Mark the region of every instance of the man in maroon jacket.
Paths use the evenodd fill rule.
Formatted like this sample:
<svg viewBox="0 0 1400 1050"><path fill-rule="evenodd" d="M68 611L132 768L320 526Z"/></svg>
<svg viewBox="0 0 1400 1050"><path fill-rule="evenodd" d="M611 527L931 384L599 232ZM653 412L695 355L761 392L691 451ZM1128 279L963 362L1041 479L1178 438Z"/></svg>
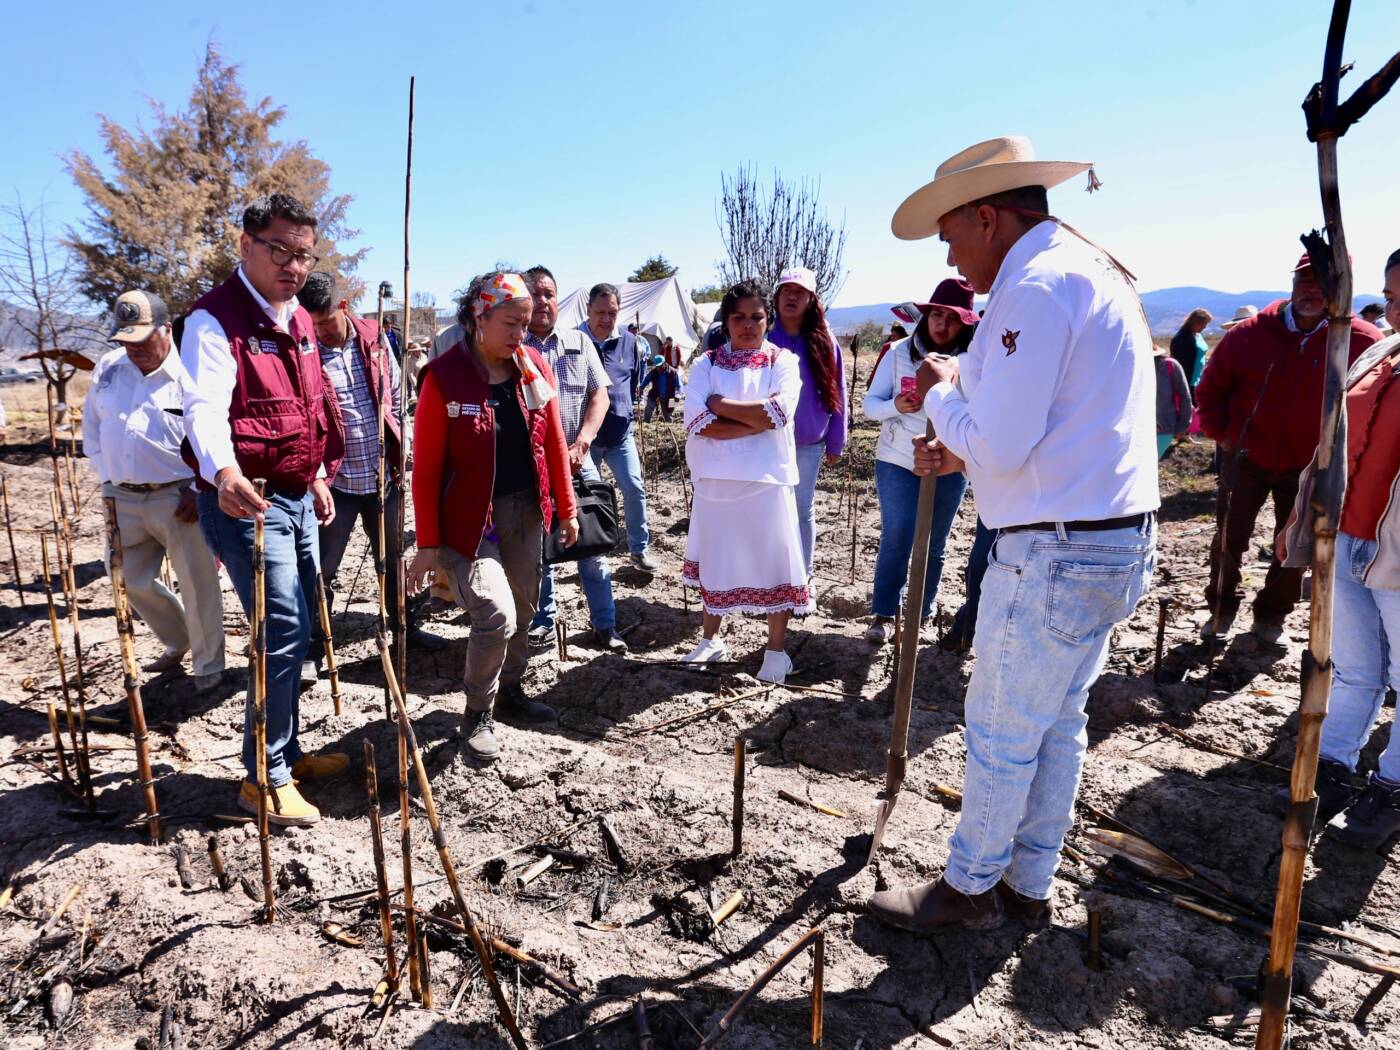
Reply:
<svg viewBox="0 0 1400 1050"><path fill-rule="evenodd" d="M1231 329L1211 355L1196 391L1202 429L1219 444L1222 464L1217 504L1217 531L1211 545L1211 563L1206 598L1211 614L1200 634L1207 639L1229 631L1241 600L1241 560L1250 543L1258 514L1269 497L1274 503L1275 535L1283 529L1296 497L1299 475L1311 460L1318 441L1327 340L1326 301L1305 253L1294 268L1291 298L1274 303ZM1303 569L1284 567L1274 558L1253 606L1255 634L1270 644L1282 637L1284 620L1300 597ZM1352 362L1381 335L1371 324L1353 318L1350 357Z"/></svg>
<svg viewBox="0 0 1400 1050"><path fill-rule="evenodd" d="M305 755L297 739L300 668L307 651L316 583L319 526L329 524L336 514L327 479L335 475L345 445L336 396L323 373L312 320L295 298L315 263L316 219L296 198L276 193L253 201L243 214L239 267L232 276L197 301L184 326L180 358L191 379L184 402L187 439L199 472L197 501L201 527L213 553L225 565L246 612L252 610L254 518L264 521L267 662L266 685L266 748L273 823L301 826L317 822L320 812L300 795L296 782L334 775L349 765L345 754ZM247 774L238 800L243 809L257 811L256 760L250 704L245 715L243 760ZM266 491L259 497L252 479L266 479Z"/></svg>

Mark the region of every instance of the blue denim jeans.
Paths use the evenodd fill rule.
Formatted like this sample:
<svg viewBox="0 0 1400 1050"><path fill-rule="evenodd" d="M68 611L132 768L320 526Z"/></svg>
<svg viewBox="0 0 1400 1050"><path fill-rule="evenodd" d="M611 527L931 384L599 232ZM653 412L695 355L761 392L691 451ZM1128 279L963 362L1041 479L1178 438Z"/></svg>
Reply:
<svg viewBox="0 0 1400 1050"><path fill-rule="evenodd" d="M590 623L596 630L610 630L616 627L616 614L609 566L605 555L581 559L577 563L581 584L590 613ZM530 624L531 628L553 628L557 610L554 594L554 565L545 565L542 573L538 609ZM591 460L586 459L581 463L580 476L587 480L598 480L599 474Z"/></svg>
<svg viewBox="0 0 1400 1050"><path fill-rule="evenodd" d="M592 445L589 453L595 468L600 470L604 462L608 465L623 496L625 522L630 553L634 555L644 552L650 543L646 517L646 501L641 463L636 448L634 431L630 428L620 445L605 448Z"/></svg>
<svg viewBox="0 0 1400 1050"><path fill-rule="evenodd" d="M986 527L979 516L977 520L974 539L965 571L965 603L956 611L949 633L970 643L974 640L982 583L986 572L989 554L997 532Z"/></svg>
<svg viewBox="0 0 1400 1050"><path fill-rule="evenodd" d="M875 473L880 509L881 531L875 571L872 611L875 616L893 617L901 603L913 548L920 478L903 466L877 459ZM946 542L958 509L967 488L966 475L955 473L937 477L921 617L927 619L933 607L943 568Z"/></svg>
<svg viewBox="0 0 1400 1050"><path fill-rule="evenodd" d="M330 525L319 530L319 557L326 593L328 611L334 613L337 575L357 522L362 524L370 545L371 557L378 546L379 518L377 493L354 495L331 488L336 515ZM391 632L396 631L398 622L397 593L397 579L399 566L399 546L396 528L400 487L392 484L386 488L385 536L387 552L385 585L386 611ZM317 654L323 643L319 615L312 613L312 651ZM415 619L411 605L408 610L408 624L414 627ZM377 583L373 589L377 599Z"/></svg>
<svg viewBox="0 0 1400 1050"><path fill-rule="evenodd" d="M308 651L311 621L309 600L314 600L318 563L318 524L309 494L297 499L270 492L264 519L264 543L267 658L266 681L266 743L269 784L280 787L291 780L290 767L303 756L298 740L300 667ZM218 508L217 492L205 491L197 495L201 529L214 556L225 566L246 614L252 617L254 520L231 517ZM242 756L249 782L257 780L251 694L246 701Z"/></svg>
<svg viewBox="0 0 1400 1050"><path fill-rule="evenodd" d="M967 762L961 818L951 841L945 880L959 891L974 895L992 889L1001 877L1021 895L1048 899L1064 836L1070 826L1087 744L1086 698L1106 659L1112 627L1128 616L1149 586L1155 565L1155 522L1141 528L1096 532L1017 532L997 535L983 585L976 631L979 653L965 701Z"/></svg>
<svg viewBox="0 0 1400 1050"><path fill-rule="evenodd" d="M806 571L809 579L813 573L815 542L815 512L814 503L817 478L826 454L826 445L824 441L796 446L796 456L799 476L795 491L801 545Z"/></svg>
<svg viewBox="0 0 1400 1050"><path fill-rule="evenodd" d="M1375 554L1377 544L1339 531L1337 535L1333 638L1334 675L1329 708L1321 733L1321 755L1356 770L1360 754L1369 739L1382 706L1386 685L1400 689L1400 591L1369 588L1361 579L1366 566ZM1379 760L1379 776L1392 783L1400 783L1400 730L1393 727L1386 747Z"/></svg>

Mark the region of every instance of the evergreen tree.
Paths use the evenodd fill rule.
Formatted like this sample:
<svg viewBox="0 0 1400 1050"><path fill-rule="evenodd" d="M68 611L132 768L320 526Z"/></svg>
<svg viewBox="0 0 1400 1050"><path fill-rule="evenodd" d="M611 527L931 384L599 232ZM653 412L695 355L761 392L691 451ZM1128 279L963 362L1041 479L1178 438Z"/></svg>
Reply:
<svg viewBox="0 0 1400 1050"><path fill-rule="evenodd" d="M675 274L678 268L665 259L664 255L656 255L647 259L641 266L628 277L629 282L648 282L665 279Z"/></svg>

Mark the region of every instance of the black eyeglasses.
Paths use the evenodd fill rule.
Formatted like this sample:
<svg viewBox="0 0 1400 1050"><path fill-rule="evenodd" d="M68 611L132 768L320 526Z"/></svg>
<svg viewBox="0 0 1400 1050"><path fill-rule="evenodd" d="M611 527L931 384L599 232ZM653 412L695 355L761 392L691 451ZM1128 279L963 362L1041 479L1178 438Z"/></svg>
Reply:
<svg viewBox="0 0 1400 1050"><path fill-rule="evenodd" d="M249 233L250 238L268 249L271 260L276 266L284 266L293 261L300 267L309 271L320 261L321 257L305 251L294 251L282 245L271 242L255 234Z"/></svg>

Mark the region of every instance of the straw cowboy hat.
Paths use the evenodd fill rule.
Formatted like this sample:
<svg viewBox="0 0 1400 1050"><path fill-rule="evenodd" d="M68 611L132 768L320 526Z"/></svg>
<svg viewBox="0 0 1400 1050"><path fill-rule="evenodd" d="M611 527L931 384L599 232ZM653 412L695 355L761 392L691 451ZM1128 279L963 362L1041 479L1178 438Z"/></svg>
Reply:
<svg viewBox="0 0 1400 1050"><path fill-rule="evenodd" d="M934 180L913 193L898 208L890 225L896 237L906 240L925 238L937 234L939 219L951 211L974 200L1011 189L1029 186L1053 187L1089 170L1093 186L1092 163L1083 162L1037 161L1031 141L1019 135L987 140L954 155L937 168Z"/></svg>
<svg viewBox="0 0 1400 1050"><path fill-rule="evenodd" d="M1254 318L1258 312L1257 308L1251 305L1245 305L1237 308L1232 318L1221 323L1220 328L1228 330L1242 322Z"/></svg>

